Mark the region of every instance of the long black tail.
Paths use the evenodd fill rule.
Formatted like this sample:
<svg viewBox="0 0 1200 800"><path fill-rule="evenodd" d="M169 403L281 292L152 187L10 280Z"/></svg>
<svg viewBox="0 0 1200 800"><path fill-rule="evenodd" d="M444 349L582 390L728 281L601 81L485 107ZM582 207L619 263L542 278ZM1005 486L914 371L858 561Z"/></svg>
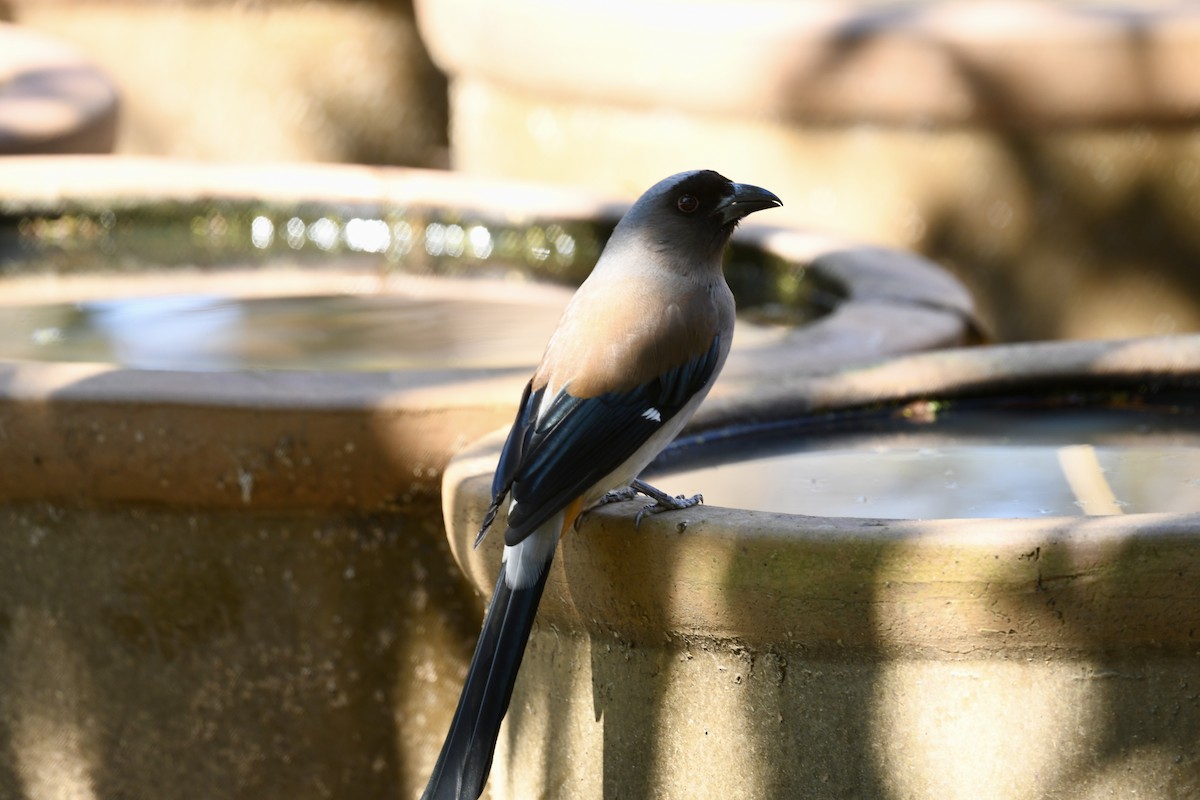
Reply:
<svg viewBox="0 0 1200 800"><path fill-rule="evenodd" d="M508 708L514 685L549 571L547 562L535 584L527 588L513 590L506 585L503 565L486 614L485 621L449 731L422 800L476 800L481 795L489 774L501 722Z"/></svg>

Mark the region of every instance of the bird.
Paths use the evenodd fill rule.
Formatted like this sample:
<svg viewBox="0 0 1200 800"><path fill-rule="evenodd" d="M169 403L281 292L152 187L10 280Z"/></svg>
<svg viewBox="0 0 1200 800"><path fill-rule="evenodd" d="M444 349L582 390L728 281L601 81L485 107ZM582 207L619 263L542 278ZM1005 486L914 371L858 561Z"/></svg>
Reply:
<svg viewBox="0 0 1200 800"><path fill-rule="evenodd" d="M672 174L646 190L619 221L595 266L573 296L523 392L516 417L502 449L492 483L492 499L474 543L480 545L507 499L502 564L451 724L422 800L477 800L486 785L497 740L560 537L576 525L581 514L600 504L644 494L655 501L637 515L693 506L703 498L669 495L637 479L641 471L670 443L709 392L728 355L734 328L735 301L723 274L723 254L735 226L750 213L783 205L776 195L758 186L736 183L709 169Z"/></svg>

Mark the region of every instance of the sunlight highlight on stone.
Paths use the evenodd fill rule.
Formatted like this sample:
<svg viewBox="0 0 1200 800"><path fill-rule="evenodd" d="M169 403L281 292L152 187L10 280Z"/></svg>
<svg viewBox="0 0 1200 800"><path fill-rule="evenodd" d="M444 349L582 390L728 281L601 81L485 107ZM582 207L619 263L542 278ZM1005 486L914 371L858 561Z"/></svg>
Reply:
<svg viewBox="0 0 1200 800"><path fill-rule="evenodd" d="M10 746L19 780L26 798L69 798L73 800L95 800L97 796L93 777L97 748L91 720L96 712L90 678L83 660L58 630L57 621L47 611L19 608L14 615L8 639L9 662L0 665L9 676L10 699L2 706L11 726Z"/></svg>

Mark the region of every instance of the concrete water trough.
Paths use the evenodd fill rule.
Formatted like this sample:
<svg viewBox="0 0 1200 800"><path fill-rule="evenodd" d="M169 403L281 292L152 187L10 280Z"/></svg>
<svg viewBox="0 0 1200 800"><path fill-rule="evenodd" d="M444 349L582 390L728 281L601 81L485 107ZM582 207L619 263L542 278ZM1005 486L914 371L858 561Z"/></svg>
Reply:
<svg viewBox="0 0 1200 800"><path fill-rule="evenodd" d="M6 161L0 195L0 624L0 797L414 796L432 767L480 623L481 600L450 555L439 501L445 465L458 450L509 421L525 380L573 285L587 272L623 205L573 191L427 172L353 167L244 167L149 159L22 158ZM975 336L971 301L948 274L918 257L797 230L747 227L739 233L728 270L745 315L729 366L701 426L739 415L749 389L892 356L968 343Z"/></svg>
<svg viewBox="0 0 1200 800"><path fill-rule="evenodd" d="M701 420L646 473L650 482L671 493L703 492L712 504L634 522L636 502L596 510L559 548L495 760L492 797L973 798L1188 797L1200 789L1200 342L1195 335L1138 340L995 346L912 355L827 375L787 375L755 384L717 419ZM482 592L494 584L499 536L472 550L502 438L492 435L455 458L445 474L444 499L454 555Z"/></svg>

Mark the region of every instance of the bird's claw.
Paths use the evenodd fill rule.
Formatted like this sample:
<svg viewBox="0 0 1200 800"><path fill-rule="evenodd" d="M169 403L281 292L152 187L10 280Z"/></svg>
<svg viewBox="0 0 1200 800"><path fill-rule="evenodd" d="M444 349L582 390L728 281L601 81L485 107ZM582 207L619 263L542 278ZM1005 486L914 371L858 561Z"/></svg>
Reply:
<svg viewBox="0 0 1200 800"><path fill-rule="evenodd" d="M632 486L627 486L609 491L603 496L593 505L588 508L575 519L573 528L578 531L585 517L597 508L609 504L631 500L639 494L638 490Z"/></svg>
<svg viewBox="0 0 1200 800"><path fill-rule="evenodd" d="M594 507L598 507L617 502L622 502L630 500L636 497L639 493L637 489L632 486L621 487L608 492L596 503Z"/></svg>
<svg viewBox="0 0 1200 800"><path fill-rule="evenodd" d="M655 502L642 508L638 513L635 519L635 529L640 527L640 523L643 517L668 511L689 508L703 502L703 496L699 494L689 497L682 495L672 496L640 480L634 480L629 488L654 500Z"/></svg>
<svg viewBox="0 0 1200 800"><path fill-rule="evenodd" d="M639 511L635 518L635 529L639 528L643 517L647 515L653 515L669 511L686 509L697 505L703 502L703 497L700 493L689 497L682 495L674 496L664 495L655 498L656 502L645 506Z"/></svg>
<svg viewBox="0 0 1200 800"><path fill-rule="evenodd" d="M609 491L583 514L576 518L574 525L577 530L584 516L591 511L603 505L631 500L639 495L643 495L655 501L639 510L635 518L635 529L639 527L644 516L693 507L703 502L703 497L700 493L689 497L682 495L672 496L640 480L633 480L630 485Z"/></svg>

